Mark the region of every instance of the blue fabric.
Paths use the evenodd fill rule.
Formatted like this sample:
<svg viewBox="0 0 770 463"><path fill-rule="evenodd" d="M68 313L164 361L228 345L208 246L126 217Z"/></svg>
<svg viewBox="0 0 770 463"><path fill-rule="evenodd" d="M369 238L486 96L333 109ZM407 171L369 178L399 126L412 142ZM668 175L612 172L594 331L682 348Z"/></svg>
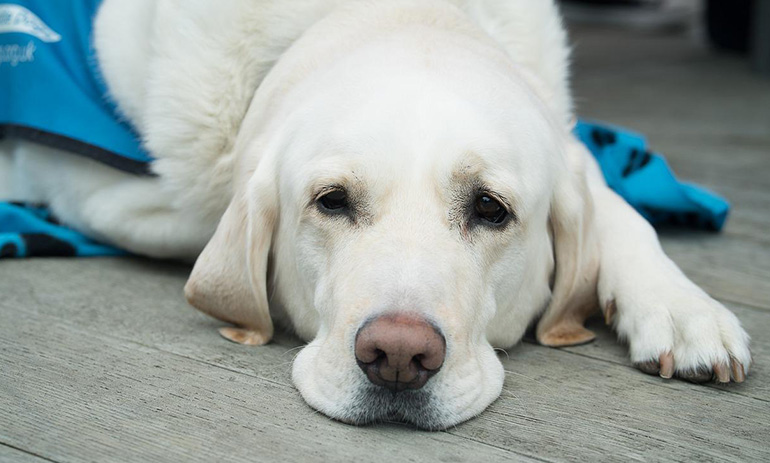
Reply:
<svg viewBox="0 0 770 463"><path fill-rule="evenodd" d="M0 202L0 257L70 256L76 257L126 255L125 251L96 242L77 231L59 224L57 220L53 218L46 207L29 204Z"/></svg>
<svg viewBox="0 0 770 463"><path fill-rule="evenodd" d="M106 97L106 87L97 67L92 42L92 23L101 0L0 0L0 136L19 136L95 158L121 169L138 173L149 173L148 164L152 159L142 148L138 137L129 125L119 117L115 106Z"/></svg>
<svg viewBox="0 0 770 463"><path fill-rule="evenodd" d="M724 226L730 207L728 202L719 196L701 187L679 181L674 175L664 158L657 154L650 152L644 137L628 130L604 124L584 121L579 121L575 129L576 136L587 146L598 162L608 185L649 221L654 225L672 225L718 231Z"/></svg>

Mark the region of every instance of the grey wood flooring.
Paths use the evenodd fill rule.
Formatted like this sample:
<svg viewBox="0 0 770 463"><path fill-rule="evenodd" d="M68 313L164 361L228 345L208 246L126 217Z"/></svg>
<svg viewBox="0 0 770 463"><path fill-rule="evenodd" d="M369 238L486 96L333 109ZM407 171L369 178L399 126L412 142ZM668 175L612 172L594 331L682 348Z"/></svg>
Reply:
<svg viewBox="0 0 770 463"><path fill-rule="evenodd" d="M623 125L644 132L682 178L700 183L728 197L735 207L725 231L720 234L668 231L661 233L665 249L693 280L736 312L753 338L754 367L745 384L727 386L699 385L647 376L631 367L625 349L598 319L590 323L599 335L595 343L555 350L526 341L500 355L508 372L502 397L478 418L443 432L429 433L390 423L359 428L332 421L307 407L290 382L290 366L299 341L283 333L270 345L252 349L227 342L216 334L218 323L187 306L181 293L189 267L140 259L41 259L0 262L0 462L139 461L448 461L770 461L770 151L770 82L750 73L747 64L736 57L712 54L682 36L626 35L612 30L575 30L575 87L580 115Z"/></svg>

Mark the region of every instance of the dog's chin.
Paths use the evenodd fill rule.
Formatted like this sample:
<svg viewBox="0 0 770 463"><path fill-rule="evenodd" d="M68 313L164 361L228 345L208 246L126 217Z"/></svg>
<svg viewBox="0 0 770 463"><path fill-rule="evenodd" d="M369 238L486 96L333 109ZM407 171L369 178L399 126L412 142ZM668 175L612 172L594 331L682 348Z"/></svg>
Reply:
<svg viewBox="0 0 770 463"><path fill-rule="evenodd" d="M381 387L364 382L348 389L343 400L328 400L316 391L310 392L301 387L297 387L308 405L331 418L344 423L360 426L381 423L398 423L428 431L440 431L463 422L481 413L496 396L491 396L489 401L478 401L464 406L448 403L441 399L442 395L432 391L430 387L418 390L406 390L395 393Z"/></svg>
<svg viewBox="0 0 770 463"><path fill-rule="evenodd" d="M381 423L399 423L425 430L441 430L459 422L443 411L447 409L438 397L427 390L406 390L395 393L381 387L363 382L346 390L342 397L331 399L320 394L318 390L308 390L298 385L301 395L308 405L335 420L348 424L360 426Z"/></svg>
<svg viewBox="0 0 770 463"><path fill-rule="evenodd" d="M395 393L377 386L367 385L360 388L344 415L338 418L341 421L356 425L363 425L386 422L407 424L421 429L434 431L444 429L453 424L445 414L440 411L444 408L434 394L424 390L408 390Z"/></svg>

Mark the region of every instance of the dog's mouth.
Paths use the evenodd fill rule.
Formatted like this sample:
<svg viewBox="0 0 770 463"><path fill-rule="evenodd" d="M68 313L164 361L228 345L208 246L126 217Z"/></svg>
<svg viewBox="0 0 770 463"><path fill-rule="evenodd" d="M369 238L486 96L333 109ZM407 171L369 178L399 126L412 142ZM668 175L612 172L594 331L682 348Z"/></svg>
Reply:
<svg viewBox="0 0 770 463"><path fill-rule="evenodd" d="M338 419L349 424L362 425L386 422L393 423L401 423L415 426L421 429L434 431L446 428L446 421L438 399L428 391L407 389L399 392L393 392L384 388L373 385L365 385L359 390L344 416L338 417Z"/></svg>

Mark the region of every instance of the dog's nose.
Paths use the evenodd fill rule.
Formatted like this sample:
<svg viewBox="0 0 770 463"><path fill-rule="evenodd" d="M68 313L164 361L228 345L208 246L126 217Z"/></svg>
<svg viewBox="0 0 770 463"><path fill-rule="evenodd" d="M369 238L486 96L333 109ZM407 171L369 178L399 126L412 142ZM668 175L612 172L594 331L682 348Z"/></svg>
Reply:
<svg viewBox="0 0 770 463"><path fill-rule="evenodd" d="M362 327L356 335L355 346L355 354L358 364L372 383L385 387L395 392L407 389L418 389L424 386L430 377L439 371L444 361L446 345L445 339L436 328L421 317L408 314L388 314L376 318Z"/></svg>

